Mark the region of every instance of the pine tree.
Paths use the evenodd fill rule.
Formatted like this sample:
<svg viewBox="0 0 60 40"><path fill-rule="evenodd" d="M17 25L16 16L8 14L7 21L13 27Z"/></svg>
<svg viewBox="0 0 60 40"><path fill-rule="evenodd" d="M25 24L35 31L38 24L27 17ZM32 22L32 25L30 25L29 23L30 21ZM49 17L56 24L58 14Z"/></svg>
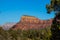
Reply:
<svg viewBox="0 0 60 40"><path fill-rule="evenodd" d="M51 26L51 31L52 33L51 40L60 40L60 31L58 25L60 25L60 22L57 20L60 20L60 0L51 0L50 5L46 5L47 11L49 13L53 11L55 14L55 18L54 16L53 22Z"/></svg>

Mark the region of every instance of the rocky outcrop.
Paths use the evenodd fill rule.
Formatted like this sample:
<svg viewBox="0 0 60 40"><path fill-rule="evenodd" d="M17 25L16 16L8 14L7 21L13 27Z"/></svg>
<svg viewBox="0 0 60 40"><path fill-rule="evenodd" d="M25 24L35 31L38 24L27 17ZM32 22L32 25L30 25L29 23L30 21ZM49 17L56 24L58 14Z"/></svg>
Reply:
<svg viewBox="0 0 60 40"><path fill-rule="evenodd" d="M8 30L13 27L16 23L4 23L6 24L2 25L2 27L4 30Z"/></svg>
<svg viewBox="0 0 60 40"><path fill-rule="evenodd" d="M19 22L11 28L15 30L18 29L24 30L33 29L39 29L44 28L50 26L51 26L52 22L52 19L48 20L41 20L35 17L31 16L22 16L20 22Z"/></svg>

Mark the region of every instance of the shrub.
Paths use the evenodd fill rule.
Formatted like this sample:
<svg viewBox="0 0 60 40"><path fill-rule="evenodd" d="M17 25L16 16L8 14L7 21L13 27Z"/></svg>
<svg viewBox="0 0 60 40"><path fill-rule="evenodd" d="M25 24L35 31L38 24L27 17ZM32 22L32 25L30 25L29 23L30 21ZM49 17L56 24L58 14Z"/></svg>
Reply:
<svg viewBox="0 0 60 40"><path fill-rule="evenodd" d="M51 27L45 27L47 28L36 30L31 30L33 29L29 30L10 30L12 29L8 30L3 30L1 27L0 30L0 39L3 40L50 40L51 33L50 28Z"/></svg>

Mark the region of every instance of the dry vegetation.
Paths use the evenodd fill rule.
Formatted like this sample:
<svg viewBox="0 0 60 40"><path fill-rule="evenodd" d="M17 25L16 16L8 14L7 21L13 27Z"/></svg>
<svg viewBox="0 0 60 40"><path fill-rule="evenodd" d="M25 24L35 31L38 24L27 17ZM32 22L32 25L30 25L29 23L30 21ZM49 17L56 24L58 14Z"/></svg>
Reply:
<svg viewBox="0 0 60 40"><path fill-rule="evenodd" d="M0 40L50 40L51 33L50 28L51 27L43 28L45 29L35 30L26 30L28 31L22 30L24 31L20 30L10 30L12 29L8 30L3 30L0 26Z"/></svg>

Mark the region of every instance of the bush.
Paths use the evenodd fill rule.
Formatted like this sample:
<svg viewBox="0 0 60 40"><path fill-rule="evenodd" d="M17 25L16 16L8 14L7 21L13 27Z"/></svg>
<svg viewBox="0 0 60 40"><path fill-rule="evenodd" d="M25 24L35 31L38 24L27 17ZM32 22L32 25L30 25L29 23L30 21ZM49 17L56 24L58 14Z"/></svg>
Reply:
<svg viewBox="0 0 60 40"><path fill-rule="evenodd" d="M10 30L12 29L8 30L3 30L1 27L0 30L0 39L3 40L50 40L51 33L50 28L51 27L45 27L47 28L36 30Z"/></svg>

